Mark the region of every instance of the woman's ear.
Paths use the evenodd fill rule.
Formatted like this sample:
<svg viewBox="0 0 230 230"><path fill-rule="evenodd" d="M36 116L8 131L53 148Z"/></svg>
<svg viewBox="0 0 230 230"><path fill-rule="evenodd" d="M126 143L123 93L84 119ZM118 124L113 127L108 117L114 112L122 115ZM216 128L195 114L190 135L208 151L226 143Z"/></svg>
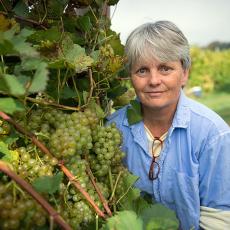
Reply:
<svg viewBox="0 0 230 230"><path fill-rule="evenodd" d="M183 88L186 84L188 80L189 74L189 69L185 69L184 71L183 69L183 77L182 75L181 84Z"/></svg>

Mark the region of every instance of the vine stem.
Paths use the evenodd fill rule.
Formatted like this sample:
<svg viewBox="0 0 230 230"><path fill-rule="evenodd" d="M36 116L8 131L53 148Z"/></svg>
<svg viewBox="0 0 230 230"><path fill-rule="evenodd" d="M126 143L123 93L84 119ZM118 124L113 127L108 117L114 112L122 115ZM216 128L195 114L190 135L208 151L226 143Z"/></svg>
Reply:
<svg viewBox="0 0 230 230"><path fill-rule="evenodd" d="M88 74L90 81L90 87L88 96L86 104L82 106L82 108L87 106L89 104L92 97L95 84L94 79L93 81L92 70L91 68L88 68Z"/></svg>
<svg viewBox="0 0 230 230"><path fill-rule="evenodd" d="M75 111L79 111L82 109L79 107L75 107L67 106L52 102L43 101L35 99L30 97L26 97L26 100L37 104L46 105L53 106L55 107L64 109L69 110Z"/></svg>
<svg viewBox="0 0 230 230"><path fill-rule="evenodd" d="M36 26L40 27L45 30L47 29L43 24L38 22L31 19L25 18L21 16L15 15L13 15L14 18L20 21L24 21L32 24ZM10 13L8 12L6 12L0 11L0 14L7 15Z"/></svg>
<svg viewBox="0 0 230 230"><path fill-rule="evenodd" d="M72 173L64 166L63 162L59 162L59 167L74 185L90 204L94 209L97 214L101 217L105 219L105 214L103 213L92 199L89 194L85 191L81 185L76 179ZM0 117L7 121L11 124L21 133L25 135L30 138L35 145L44 153L49 155L49 156L53 157L53 156L43 143L39 141L33 133L27 131L13 120L13 119L6 114L4 112L0 111Z"/></svg>
<svg viewBox="0 0 230 230"><path fill-rule="evenodd" d="M22 179L8 167L6 163L2 161L0 161L0 171L1 171L12 179L18 184L34 198L49 214L57 224L58 224L65 230L71 230L71 228L62 218L55 209L53 209L51 205L38 193L34 190L32 186L24 180Z"/></svg>
<svg viewBox="0 0 230 230"><path fill-rule="evenodd" d="M118 175L114 186L113 189L111 196L109 200L112 200L114 195L115 195L115 193L117 186L119 180L122 173L120 171Z"/></svg>
<svg viewBox="0 0 230 230"><path fill-rule="evenodd" d="M110 185L111 189L111 191L114 191L113 180L112 175L111 168L109 168L109 175L108 173ZM112 202L114 212L116 212L116 206L114 202Z"/></svg>
<svg viewBox="0 0 230 230"><path fill-rule="evenodd" d="M99 198L101 201L107 213L111 218L112 214L112 213L108 205L108 203L106 199L104 197L100 190L95 181L95 179L91 170L89 166L88 165L86 171L88 175L89 176L92 183L95 189L98 194Z"/></svg>
<svg viewBox="0 0 230 230"><path fill-rule="evenodd" d="M100 217L105 218L105 214L102 212L91 198L88 193L84 190L80 184L76 179L72 173L61 163L59 163L59 165L61 169L65 174L68 178L71 183L75 185L75 186L84 196L91 205L95 210Z"/></svg>
<svg viewBox="0 0 230 230"><path fill-rule="evenodd" d="M7 13L9 10L7 7L7 5L6 7L4 1L0 0L0 1L2 5L2 6Z"/></svg>

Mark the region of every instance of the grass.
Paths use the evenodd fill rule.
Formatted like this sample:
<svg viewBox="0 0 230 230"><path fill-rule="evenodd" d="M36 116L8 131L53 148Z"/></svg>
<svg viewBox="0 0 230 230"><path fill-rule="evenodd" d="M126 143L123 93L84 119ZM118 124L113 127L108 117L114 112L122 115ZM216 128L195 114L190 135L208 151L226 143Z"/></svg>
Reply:
<svg viewBox="0 0 230 230"><path fill-rule="evenodd" d="M215 93L207 94L203 94L202 97L198 98L193 98L196 100L206 105L210 108L217 112L230 126L230 93L226 93L220 92L222 93Z"/></svg>

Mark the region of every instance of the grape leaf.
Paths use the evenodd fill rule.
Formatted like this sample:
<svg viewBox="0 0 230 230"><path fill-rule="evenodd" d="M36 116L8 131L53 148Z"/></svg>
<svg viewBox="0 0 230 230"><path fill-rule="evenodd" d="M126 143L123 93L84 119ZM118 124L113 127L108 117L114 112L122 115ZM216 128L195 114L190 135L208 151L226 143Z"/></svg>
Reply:
<svg viewBox="0 0 230 230"><path fill-rule="evenodd" d="M13 53L15 52L14 49L13 44L11 43L7 40L1 40L0 38L0 55L4 55ZM1 37L1 33L0 35Z"/></svg>
<svg viewBox="0 0 230 230"><path fill-rule="evenodd" d="M35 92L44 91L46 87L48 79L48 73L47 64L43 62L44 63L40 63L40 64L37 68L35 74L33 78L33 80L29 89L29 92L33 93Z"/></svg>
<svg viewBox="0 0 230 230"><path fill-rule="evenodd" d="M2 34L2 38L4 38L6 40L10 40L14 37L16 33L20 31L20 27L19 24L16 24L13 26L8 30L3 33Z"/></svg>
<svg viewBox="0 0 230 230"><path fill-rule="evenodd" d="M144 229L150 230L153 229L178 229L179 224L174 211L173 211L158 203L158 204L151 205L149 208L143 210L140 216L142 218L144 225Z"/></svg>
<svg viewBox="0 0 230 230"><path fill-rule="evenodd" d="M141 196L140 196L136 198L133 202L132 210L136 212L138 216L139 214L140 216L140 213L144 212L142 211L150 207L151 205L151 203L149 203Z"/></svg>
<svg viewBox="0 0 230 230"><path fill-rule="evenodd" d="M16 50L20 55L24 56L33 57L37 57L38 55L38 53L35 48L33 48L31 44L25 41L26 39L24 31L23 33L20 33L12 38L10 41L14 46L14 50Z"/></svg>
<svg viewBox="0 0 230 230"><path fill-rule="evenodd" d="M93 61L93 59L85 54L85 49L78 45L79 44L74 44L70 49L66 50L65 51L65 59L67 63L67 64L70 68L75 69L76 72L82 72L86 70L87 70L88 67L92 65Z"/></svg>
<svg viewBox="0 0 230 230"><path fill-rule="evenodd" d="M13 9L13 13L14 11L16 15L24 17L29 15L28 14L29 12L28 7L24 1L17 1L17 3L15 7Z"/></svg>
<svg viewBox="0 0 230 230"><path fill-rule="evenodd" d="M93 50L95 51L91 52L90 56L93 58L94 62L97 62L99 59L100 51L98 50Z"/></svg>
<svg viewBox="0 0 230 230"><path fill-rule="evenodd" d="M70 63L74 61L73 60L81 56L87 55L85 53L85 49L80 46L81 45L75 44L71 45L71 43L69 46L65 45L64 55L65 55L66 60L70 62Z"/></svg>
<svg viewBox="0 0 230 230"><path fill-rule="evenodd" d="M62 182L63 177L63 173L59 172L59 173L53 176L43 176L38 178L33 181L33 187L39 192L44 193L53 194L57 191L58 191L60 187L60 183Z"/></svg>
<svg viewBox="0 0 230 230"><path fill-rule="evenodd" d="M84 16L86 15L79 17L77 21L77 27L81 30L87 32L89 32L92 27L92 22L91 24L90 17L88 16Z"/></svg>
<svg viewBox="0 0 230 230"><path fill-rule="evenodd" d="M6 31L2 33L1 31L0 35L1 39L0 40L0 50L1 54L13 54L18 53L23 56L34 57L34 56L38 56L38 53L35 48L33 48L31 44L27 42L26 43L27 36L28 36L33 32L26 29L24 29L19 32L19 25L17 24L15 24L11 29ZM5 50L4 48L5 45Z"/></svg>
<svg viewBox="0 0 230 230"><path fill-rule="evenodd" d="M46 40L53 42L58 41L60 39L61 35L61 34L57 27L52 27L52 28L45 30L38 30L29 37L29 41L31 41L39 43L42 41L48 41Z"/></svg>
<svg viewBox="0 0 230 230"><path fill-rule="evenodd" d="M94 99L91 99L89 104L88 107L97 114L97 117L101 119L105 117L105 114L102 108L96 103Z"/></svg>
<svg viewBox="0 0 230 230"><path fill-rule="evenodd" d="M119 203L122 207L123 209L130 210L135 210L134 203L134 202L140 195L140 190L136 188L133 186L136 181L137 181L138 177L132 174L127 174L129 175L124 178L125 184L124 182L125 195L120 199Z"/></svg>
<svg viewBox="0 0 230 230"><path fill-rule="evenodd" d="M5 75L2 75L2 80L5 81L6 84L8 89L9 93L16 96L23 95L25 93L25 89L23 85L18 80L16 76L7 74L3 74Z"/></svg>
<svg viewBox="0 0 230 230"><path fill-rule="evenodd" d="M93 61L94 60L90 57L85 55L81 56L79 56L79 57L75 59L74 66L75 71L78 73L85 71L92 65Z"/></svg>
<svg viewBox="0 0 230 230"><path fill-rule="evenodd" d="M65 86L61 92L60 96L61 96L62 99L66 99L76 97L77 96L75 91L74 91L70 88L66 86Z"/></svg>
<svg viewBox="0 0 230 230"><path fill-rule="evenodd" d="M70 35L69 34L65 34L64 33L63 38L61 42L61 46L63 53L64 56L68 54L69 51L73 48L74 44L74 43Z"/></svg>
<svg viewBox="0 0 230 230"><path fill-rule="evenodd" d="M68 2L67 0L57 0L55 1L48 1L48 2L47 6L48 10L53 17L61 17Z"/></svg>
<svg viewBox="0 0 230 230"><path fill-rule="evenodd" d="M22 69L26 71L33 70L37 69L39 65L42 65L40 64L44 63L41 59L33 58L34 59L29 58L31 59L26 58L28 59L23 59L21 63Z"/></svg>
<svg viewBox="0 0 230 230"><path fill-rule="evenodd" d="M9 137L9 135L5 135L1 137L1 140L6 144L11 145L16 142L19 138L19 136L14 133L15 134L11 134Z"/></svg>
<svg viewBox="0 0 230 230"><path fill-rule="evenodd" d="M136 100L131 100L130 102L131 106L127 108L127 113L128 121L130 125L140 122L142 120L141 109L140 103Z"/></svg>
<svg viewBox="0 0 230 230"><path fill-rule="evenodd" d="M63 60L63 61L66 65L68 67L75 70L78 73L85 71L89 68L88 67L92 65L94 61L90 56L87 56L84 48L77 44L74 44L70 36L66 35L63 40L61 45L62 47L63 53L60 53L59 60Z"/></svg>
<svg viewBox="0 0 230 230"><path fill-rule="evenodd" d="M15 53L14 46L14 45L11 41L11 40L18 29L19 29L17 24L15 25L10 29L5 31L6 32L1 32L0 30L0 54L2 55L11 54Z"/></svg>
<svg viewBox="0 0 230 230"><path fill-rule="evenodd" d="M108 44L110 44L113 49L115 54L118 55L122 56L123 54L124 56L124 47L121 43L119 35L115 32L111 30L108 31L108 36L111 36L110 41L109 39Z"/></svg>
<svg viewBox="0 0 230 230"><path fill-rule="evenodd" d="M30 29L24 28L20 31L20 35L25 38L26 38L30 36L34 33L36 32Z"/></svg>
<svg viewBox="0 0 230 230"><path fill-rule="evenodd" d="M4 156L1 159L1 160L11 163L15 161L18 161L19 157L19 156L18 152L14 150L10 150L8 149L8 145L1 141L0 142L0 153L3 153Z"/></svg>
<svg viewBox="0 0 230 230"><path fill-rule="evenodd" d="M49 60L48 66L50 67L48 68L56 69L60 69L65 67L64 63L64 59L51 59L53 60Z"/></svg>
<svg viewBox="0 0 230 230"><path fill-rule="evenodd" d="M122 95L123 94L127 91L127 88L123 86L122 87L119 83L119 85L117 85L114 87L110 88L107 92L109 94L107 94L109 98L113 99L117 97Z"/></svg>
<svg viewBox="0 0 230 230"><path fill-rule="evenodd" d="M102 230L125 230L129 229L136 230L140 230L144 229L143 226L143 222L141 218L138 218L138 217L135 212L131 211L120 211L119 213L114 216L108 219L107 220L106 224L102 227Z"/></svg>
<svg viewBox="0 0 230 230"><path fill-rule="evenodd" d="M12 114L17 111L23 111L24 109L23 105L16 100L12 98L0 98L0 111L4 111L6 113Z"/></svg>

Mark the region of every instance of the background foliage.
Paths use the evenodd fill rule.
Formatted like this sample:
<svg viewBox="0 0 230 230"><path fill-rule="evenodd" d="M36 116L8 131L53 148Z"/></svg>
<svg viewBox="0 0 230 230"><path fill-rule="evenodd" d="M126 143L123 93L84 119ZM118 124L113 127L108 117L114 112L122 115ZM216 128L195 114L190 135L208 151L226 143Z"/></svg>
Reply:
<svg viewBox="0 0 230 230"><path fill-rule="evenodd" d="M230 49L218 50L204 49L197 47L192 47L191 50L192 64L192 68L190 74L189 86L201 86L205 92L230 92Z"/></svg>
<svg viewBox="0 0 230 230"><path fill-rule="evenodd" d="M230 54L229 43L214 42L206 47L191 47L192 66L188 83L186 87L186 91L190 96L214 110L230 125L230 77ZM191 93L191 89L196 86L200 86L202 90L202 93L200 97L194 97Z"/></svg>

